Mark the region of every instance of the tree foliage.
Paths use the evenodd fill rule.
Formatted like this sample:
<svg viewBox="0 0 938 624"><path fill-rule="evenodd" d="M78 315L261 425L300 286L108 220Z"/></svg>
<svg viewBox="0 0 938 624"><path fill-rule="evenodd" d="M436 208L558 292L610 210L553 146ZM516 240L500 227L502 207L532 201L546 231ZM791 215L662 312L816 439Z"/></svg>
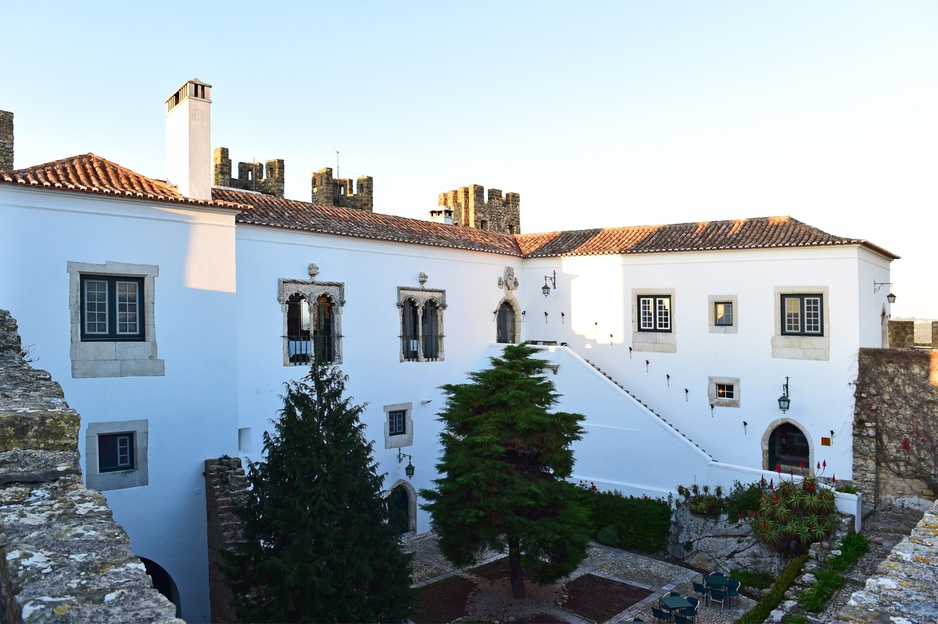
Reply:
<svg viewBox="0 0 938 624"><path fill-rule="evenodd" d="M283 409L274 424L274 435L264 432L264 462L251 462L248 479L252 488L242 515L245 537L229 561L226 576L234 594L239 617L249 622L401 622L407 618L410 602L410 556L401 550L400 537L388 524L388 507L382 495L382 476L378 476L360 418L364 407L355 405L344 395L346 378L338 369L317 362L303 381L287 383Z"/></svg>
<svg viewBox="0 0 938 624"><path fill-rule="evenodd" d="M491 358L491 368L469 373L469 383L442 386L447 402L438 419L445 425L441 434L442 456L437 468L441 477L433 481L437 489L420 491L428 502L422 507L432 513L432 525L437 534L441 551L452 563L462 566L473 564L485 549L508 553L512 587L516 599L524 596L522 566L538 584L552 581L572 572L585 556L590 534L590 522L576 485L564 480L571 475L574 463L571 444L582 437L581 414L548 411L558 400L552 382L542 374L544 362L533 357L535 350L527 345L508 345L500 357Z"/></svg>

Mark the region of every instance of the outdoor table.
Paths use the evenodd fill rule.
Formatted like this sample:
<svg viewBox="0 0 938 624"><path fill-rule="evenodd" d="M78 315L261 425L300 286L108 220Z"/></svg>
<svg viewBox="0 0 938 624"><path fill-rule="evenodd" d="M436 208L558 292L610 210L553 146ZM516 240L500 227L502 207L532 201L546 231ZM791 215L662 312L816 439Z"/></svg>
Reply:
<svg viewBox="0 0 938 624"><path fill-rule="evenodd" d="M661 604L665 606L668 610L672 610L691 607L691 603L681 596L673 596L670 595L660 598Z"/></svg>
<svg viewBox="0 0 938 624"><path fill-rule="evenodd" d="M709 575L704 577L705 582L708 586L721 587L729 587L730 583L730 579L726 577L722 576L715 576Z"/></svg>

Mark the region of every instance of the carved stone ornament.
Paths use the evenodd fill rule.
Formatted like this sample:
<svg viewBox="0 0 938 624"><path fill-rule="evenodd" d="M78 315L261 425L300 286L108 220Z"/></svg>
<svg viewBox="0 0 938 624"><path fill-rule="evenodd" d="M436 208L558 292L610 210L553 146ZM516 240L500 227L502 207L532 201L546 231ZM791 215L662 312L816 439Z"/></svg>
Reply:
<svg viewBox="0 0 938 624"><path fill-rule="evenodd" d="M418 278L421 288L424 288L426 283L428 279L428 275L424 272L420 272Z"/></svg>
<svg viewBox="0 0 938 624"><path fill-rule="evenodd" d="M511 267L505 267L504 276L498 278L498 287L509 291L516 290L520 284L514 273L514 269Z"/></svg>

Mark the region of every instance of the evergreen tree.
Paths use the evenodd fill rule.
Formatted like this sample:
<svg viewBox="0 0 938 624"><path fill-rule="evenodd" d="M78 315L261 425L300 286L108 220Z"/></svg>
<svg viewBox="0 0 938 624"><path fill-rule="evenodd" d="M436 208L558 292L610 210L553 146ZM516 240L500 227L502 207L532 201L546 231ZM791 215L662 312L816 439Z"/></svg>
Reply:
<svg viewBox="0 0 938 624"><path fill-rule="evenodd" d="M364 406L353 405L344 395L346 378L339 369L315 362L304 381L287 383L283 406L273 434L264 433L265 462L251 462L248 479L252 488L243 511L244 539L230 559L226 575L235 598L238 615L246 622L403 622L410 609L410 556L401 550L400 535L388 523L388 507L382 495L382 481L371 458L372 444L366 440L360 418Z"/></svg>
<svg viewBox="0 0 938 624"><path fill-rule="evenodd" d="M515 598L524 598L522 568L529 571L535 583L548 583L572 572L585 557L590 535L588 515L576 486L568 481L574 462L571 444L582 437L581 414L547 412L558 400L552 382L542 374L544 362L532 357L536 350L527 345L508 345L500 357L491 358L491 368L469 374L470 383L442 386L448 400L438 419L445 425L441 434L442 456L437 468L441 477L433 481L437 489L420 491L428 502L422 508L432 513L432 525L437 534L441 551L452 563L462 566L474 564L482 550L488 548L508 553L511 584Z"/></svg>

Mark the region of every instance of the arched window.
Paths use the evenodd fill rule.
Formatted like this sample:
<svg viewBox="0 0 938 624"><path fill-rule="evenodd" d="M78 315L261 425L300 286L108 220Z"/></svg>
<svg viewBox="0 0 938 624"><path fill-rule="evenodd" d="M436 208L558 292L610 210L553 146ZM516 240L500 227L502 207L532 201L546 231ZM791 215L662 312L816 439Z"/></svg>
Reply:
<svg viewBox="0 0 938 624"><path fill-rule="evenodd" d="M400 313L400 361L442 361L444 357L444 334L443 327L445 304L445 291L433 289L398 287L398 306Z"/></svg>
<svg viewBox="0 0 938 624"><path fill-rule="evenodd" d="M286 279L281 278L278 282L278 298L283 310L284 365L308 364L314 360L336 364L342 364L342 310L345 303L343 283L317 280L318 266L310 263L309 268L310 280Z"/></svg>
<svg viewBox="0 0 938 624"><path fill-rule="evenodd" d="M402 324L401 335L403 359L407 361L415 361L419 359L420 349L418 334L418 320L417 307L414 301L410 299L405 299L402 305Z"/></svg>
<svg viewBox="0 0 938 624"><path fill-rule="evenodd" d="M305 295L298 293L293 293L287 301L287 336L286 336L289 361L294 364L300 364L309 363L311 354L310 335L310 310Z"/></svg>
<svg viewBox="0 0 938 624"><path fill-rule="evenodd" d="M422 341L423 357L427 360L436 360L439 356L439 305L433 300L429 300L424 304L421 322L422 326Z"/></svg>
<svg viewBox="0 0 938 624"><path fill-rule="evenodd" d="M498 308L497 319L497 343L517 343L516 328L516 314L514 309L507 301L503 301Z"/></svg>
<svg viewBox="0 0 938 624"><path fill-rule="evenodd" d="M313 352L317 361L334 362L334 324L333 305L329 298L323 294L316 298L312 312L312 332Z"/></svg>

